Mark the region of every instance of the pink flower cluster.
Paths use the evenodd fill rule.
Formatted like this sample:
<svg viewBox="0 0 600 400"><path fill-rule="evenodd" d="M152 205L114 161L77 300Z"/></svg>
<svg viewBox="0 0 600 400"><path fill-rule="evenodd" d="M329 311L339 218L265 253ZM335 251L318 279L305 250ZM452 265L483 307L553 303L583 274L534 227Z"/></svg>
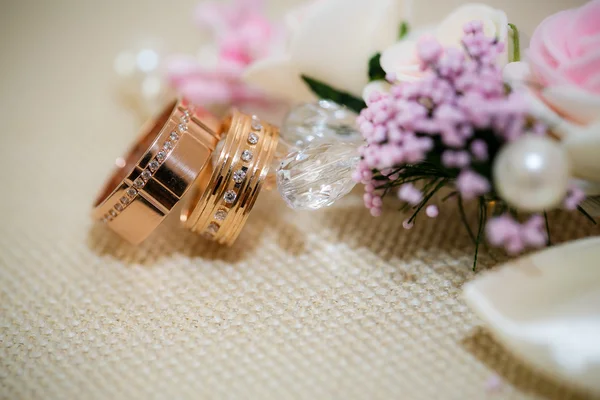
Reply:
<svg viewBox="0 0 600 400"><path fill-rule="evenodd" d="M248 102L265 102L265 96L259 91L247 85L242 79L242 73L249 64L268 55L279 44L283 42L283 31L274 27L260 11L264 8L261 0L233 0L230 4L215 0L202 2L196 10L196 20L199 26L214 36L215 48L206 47L200 58L187 55L173 55L167 64L167 77L170 83L179 93L196 104L204 105L211 104L238 104Z"/></svg>
<svg viewBox="0 0 600 400"><path fill-rule="evenodd" d="M484 35L481 21L474 21L465 25L461 48L444 48L433 38L428 37L419 41L417 50L424 76L418 81L394 84L388 93L375 93L367 101L368 107L363 109L357 121L366 143L360 150L361 161L353 176L355 180L365 184L365 204L374 216L381 215L383 184L387 188L402 175L402 171L422 165L443 170L462 199L472 199L488 194L493 190L490 165L495 154L502 145L519 137L525 132L529 108L525 98L516 92L507 93L497 61L504 48L504 44ZM522 226L508 214L488 220L487 235L492 244L506 247L510 253L517 253L528 247L539 247L546 243L543 218L535 214ZM424 199L429 197L411 183L398 179L398 197L409 205L422 207ZM581 199L581 193L573 191L564 204L572 209ZM428 216L435 217L439 213L436 205L430 205L425 209ZM408 229L413 225L407 219L402 225ZM419 179L407 178L408 182L413 182Z"/></svg>
<svg viewBox="0 0 600 400"><path fill-rule="evenodd" d="M486 177L479 175L470 168L473 161L486 161L489 156L486 141L475 137L475 131L490 130L502 141L512 140L522 134L524 129L526 105L525 100L516 94L506 95L500 68L496 64L497 57L503 50L504 44L484 35L481 22L475 21L464 26L465 35L462 40L463 50L456 48L444 48L433 38L422 39L417 46L422 69L428 71L421 80L394 85L389 94L375 93L369 100L369 106L362 111L358 119L359 127L367 143L361 150L362 161L355 176L356 180L367 183L371 180L369 170L381 170L405 164L415 164L426 160L430 151L441 152L443 167L460 169L458 190L468 199L485 193L492 188Z"/></svg>
<svg viewBox="0 0 600 400"><path fill-rule="evenodd" d="M532 215L526 223L521 224L508 214L490 219L486 226L486 232L488 240L492 245L505 248L509 254L518 254L528 247L533 247L537 248L542 247L547 243L547 235L544 226L544 218L540 215Z"/></svg>

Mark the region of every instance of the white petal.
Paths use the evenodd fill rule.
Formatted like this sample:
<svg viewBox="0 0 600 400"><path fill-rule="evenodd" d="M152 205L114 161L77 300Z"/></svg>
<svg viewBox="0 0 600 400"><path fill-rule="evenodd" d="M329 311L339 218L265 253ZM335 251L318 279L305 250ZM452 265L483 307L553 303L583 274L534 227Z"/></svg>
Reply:
<svg viewBox="0 0 600 400"><path fill-rule="evenodd" d="M308 14L292 39L290 46L291 59L302 73L328 84L338 89L360 96L363 88L368 82L368 61L376 53L391 45L397 38L398 28L402 18L401 0L328 0L318 2Z"/></svg>
<svg viewBox="0 0 600 400"><path fill-rule="evenodd" d="M316 96L312 93L304 82L300 77L300 73L287 57L283 57L264 59L254 63L244 72L244 80L248 83L253 85L263 90L270 95L276 96L295 101L311 101L316 99Z"/></svg>
<svg viewBox="0 0 600 400"><path fill-rule="evenodd" d="M464 296L468 304L483 320L495 336L515 354L534 366L553 375L558 376L580 387L600 393L600 314L600 269L597 264L600 257L600 237L594 237L558 246L518 259L480 277L464 286Z"/></svg>
<svg viewBox="0 0 600 400"><path fill-rule="evenodd" d="M383 80L377 80L367 84L363 90L362 97L365 102L369 105L369 100L372 94L377 93L388 93L390 89L391 85L387 81Z"/></svg>
<svg viewBox="0 0 600 400"><path fill-rule="evenodd" d="M535 88L536 84L530 72L530 68L528 64L524 62L514 62L506 65L503 70L503 80L510 85L514 91L518 91L527 99L529 106L529 112L548 126L552 127L553 132L562 138L572 129L573 124L561 117L542 100L539 93Z"/></svg>
<svg viewBox="0 0 600 400"><path fill-rule="evenodd" d="M483 22L484 32L488 37L497 37L502 41L506 40L507 35L508 23L507 16L503 11L495 9L484 4L473 3L464 5L458 8L449 15L439 24L435 35L442 44L456 46L460 45L461 38L464 36L463 28L465 24L474 20L479 20Z"/></svg>
<svg viewBox="0 0 600 400"><path fill-rule="evenodd" d="M600 122L599 122L584 128L575 128L562 140L569 156L572 172L576 177L586 179L595 182L600 183Z"/></svg>
<svg viewBox="0 0 600 400"><path fill-rule="evenodd" d="M567 118L583 124L588 124L600 119L600 95L589 92L572 85L558 85L548 87L541 92L541 96L553 107L561 114Z"/></svg>
<svg viewBox="0 0 600 400"><path fill-rule="evenodd" d="M417 40L403 40L386 49L381 56L380 63L383 70L387 73L393 74L396 76L396 80L401 82L408 81L413 81L419 79L423 74L420 68L416 50Z"/></svg>

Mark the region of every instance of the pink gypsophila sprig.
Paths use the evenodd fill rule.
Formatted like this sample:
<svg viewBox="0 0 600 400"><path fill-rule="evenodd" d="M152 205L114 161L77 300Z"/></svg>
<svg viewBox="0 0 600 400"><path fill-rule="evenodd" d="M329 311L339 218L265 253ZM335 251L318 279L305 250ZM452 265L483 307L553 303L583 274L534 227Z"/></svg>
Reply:
<svg viewBox="0 0 600 400"><path fill-rule="evenodd" d="M360 150L361 160L353 178L369 187L364 203L375 216L381 214L381 201L373 201L374 196L382 197L392 188L398 188L398 197L419 211L431 197L424 188L422 193L410 183L422 179L428 189L452 185L460 197L466 200L494 194L491 179L491 162L501 146L523 135L526 129L528 108L525 98L516 92L507 93L497 59L504 50L504 43L485 36L481 21L474 21L465 25L461 48L443 47L435 38L425 37L418 42L417 51L424 77L417 81L394 84L388 93L374 93L356 121L366 143ZM510 243L512 250L540 243L540 236L530 234L531 240L519 239L493 240L500 244ZM535 218L535 229L531 226L527 232L536 232L539 220ZM495 230L494 226L504 227L499 223L494 223L490 229ZM410 225L414 220L415 214L409 220ZM419 177L419 170L425 175Z"/></svg>

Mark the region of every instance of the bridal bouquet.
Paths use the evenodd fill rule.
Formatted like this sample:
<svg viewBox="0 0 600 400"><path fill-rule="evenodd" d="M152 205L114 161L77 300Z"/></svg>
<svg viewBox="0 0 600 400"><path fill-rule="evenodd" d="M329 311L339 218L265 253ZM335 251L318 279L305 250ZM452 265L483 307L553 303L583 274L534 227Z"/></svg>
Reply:
<svg viewBox="0 0 600 400"><path fill-rule="evenodd" d="M503 11L479 3L459 7L436 26L412 29L408 4L400 0L312 0L286 15L286 29L279 29L255 12L259 6L257 0L238 0L247 12L222 11L221 55L230 60L225 74L211 73L222 78L220 98L257 99L286 99L296 105L283 123L281 134L289 149L276 172L279 191L286 202L295 209L315 209L332 204L350 191L356 183L364 184L364 203L374 217L382 214L383 199L391 194L400 198L406 218L402 224L408 230L424 215L433 219L439 214L438 203L452 198L475 245L475 267L479 245L486 239L491 245L503 247L510 255L551 243L551 225L546 212L558 208L578 211L595 223L582 204L588 196L600 195L600 58L597 50L600 45L600 0L547 17L533 33L530 44ZM206 76L192 67L182 68L180 60L172 81L188 95L208 93L198 77ZM479 224L473 229L465 217L464 202L476 202ZM211 11L212 21L218 6L200 8ZM237 34L236 26L246 27L245 35ZM249 38L259 38L260 47Z"/></svg>

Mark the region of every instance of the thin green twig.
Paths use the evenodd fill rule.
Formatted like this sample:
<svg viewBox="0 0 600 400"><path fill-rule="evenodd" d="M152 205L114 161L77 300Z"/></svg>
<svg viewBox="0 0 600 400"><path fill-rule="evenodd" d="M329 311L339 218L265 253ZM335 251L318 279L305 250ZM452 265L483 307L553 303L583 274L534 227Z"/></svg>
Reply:
<svg viewBox="0 0 600 400"><path fill-rule="evenodd" d="M481 240L482 232L483 234L483 229L487 215L487 211L485 205L485 201L482 196L479 199L479 223L478 232L475 245L475 251L472 270L475 271L476 269L478 256L479 246Z"/></svg>
<svg viewBox="0 0 600 400"><path fill-rule="evenodd" d="M434 189L433 189L425 196L421 202L418 207L409 219L408 222L409 224L413 222L417 215L420 211L427 203L436 192L446 185L447 181L443 178L437 185Z"/></svg>
<svg viewBox="0 0 600 400"><path fill-rule="evenodd" d="M508 25L511 29L513 33L513 56L511 61L514 62L521 61L520 46L520 34L518 29L515 24L509 23Z"/></svg>
<svg viewBox="0 0 600 400"><path fill-rule="evenodd" d="M578 205L577 208L577 210L581 213L589 220L595 225L597 224L597 223L593 217L589 214L587 212L584 208Z"/></svg>
<svg viewBox="0 0 600 400"><path fill-rule="evenodd" d="M462 196L459 193L458 198L458 202L459 212L462 220L473 243L476 243L475 235L473 233L468 221L464 208Z"/></svg>

